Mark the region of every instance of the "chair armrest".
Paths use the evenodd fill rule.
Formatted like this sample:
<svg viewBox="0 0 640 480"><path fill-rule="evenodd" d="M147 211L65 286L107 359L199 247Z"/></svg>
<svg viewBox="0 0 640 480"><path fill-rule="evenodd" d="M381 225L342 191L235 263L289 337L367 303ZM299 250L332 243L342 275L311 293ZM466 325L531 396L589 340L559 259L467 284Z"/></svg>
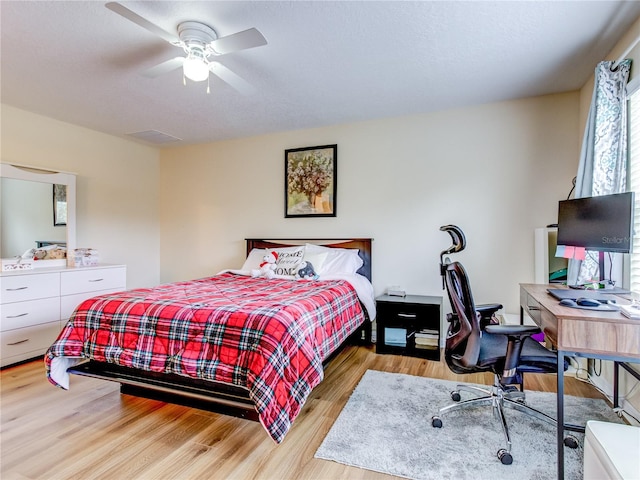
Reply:
<svg viewBox="0 0 640 480"><path fill-rule="evenodd" d="M491 316L497 312L499 310L503 308L503 305L496 303L492 304L486 304L476 305L476 310L480 313L482 317Z"/></svg>
<svg viewBox="0 0 640 480"><path fill-rule="evenodd" d="M488 333L495 334L499 334L511 336L516 336L523 337L530 336L537 333L541 333L539 327L532 325L489 325L484 329Z"/></svg>
<svg viewBox="0 0 640 480"><path fill-rule="evenodd" d="M496 317L495 318L495 313L503 307L501 304L494 303L496 304L486 304L476 305L476 310L480 318L480 326L483 331L487 325L500 323Z"/></svg>

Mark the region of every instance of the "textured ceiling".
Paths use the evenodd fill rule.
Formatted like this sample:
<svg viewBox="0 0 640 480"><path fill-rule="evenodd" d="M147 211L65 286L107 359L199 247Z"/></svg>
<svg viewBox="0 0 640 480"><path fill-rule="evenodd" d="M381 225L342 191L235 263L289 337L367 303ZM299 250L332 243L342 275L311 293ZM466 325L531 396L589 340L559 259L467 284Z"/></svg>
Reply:
<svg viewBox="0 0 640 480"><path fill-rule="evenodd" d="M222 37L255 26L267 39L268 45L216 58L255 87L257 93L245 97L218 79L211 82L211 94L206 94L206 83L184 83L180 69L154 79L140 75L145 69L181 54L181 50L113 12L97 1L0 1L1 103L118 136L152 130L183 139L170 145L192 144L379 118L413 114L580 89L600 62L640 14L640 2L600 1L421 1L311 1L122 1L123 5L172 34L179 22L195 19L214 28Z"/></svg>

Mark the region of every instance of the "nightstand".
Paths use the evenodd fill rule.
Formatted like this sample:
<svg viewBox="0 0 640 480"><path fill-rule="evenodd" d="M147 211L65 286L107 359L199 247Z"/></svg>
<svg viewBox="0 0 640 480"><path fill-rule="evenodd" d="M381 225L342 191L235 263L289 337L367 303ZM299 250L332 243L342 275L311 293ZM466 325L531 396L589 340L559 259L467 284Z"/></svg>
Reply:
<svg viewBox="0 0 640 480"><path fill-rule="evenodd" d="M413 356L438 361L440 357L440 336L441 326L442 296L432 296L410 295L402 297L383 295L376 298L377 322L376 354L391 354Z"/></svg>

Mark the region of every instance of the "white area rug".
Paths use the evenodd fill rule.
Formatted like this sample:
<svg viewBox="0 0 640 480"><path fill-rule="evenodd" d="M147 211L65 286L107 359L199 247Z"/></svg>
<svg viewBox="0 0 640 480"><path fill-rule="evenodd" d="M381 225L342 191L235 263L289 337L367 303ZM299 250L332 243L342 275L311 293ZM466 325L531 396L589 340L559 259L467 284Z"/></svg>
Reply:
<svg viewBox="0 0 640 480"><path fill-rule="evenodd" d="M448 413L442 417L444 428L432 428L430 419L442 407L451 403L450 392L456 387L454 382L368 370L365 374L318 450L315 457L410 479L479 479L496 480L505 478L546 480L557 477L556 430L554 426L539 421L512 409L505 409L512 442L513 465L502 465L496 455L498 450L506 446L499 419L495 418L490 407L481 407ZM583 425L590 419L622 423L604 400L565 396L565 422ZM565 479L582 479L583 435L576 433L580 446L574 450L565 447ZM527 403L554 417L556 406L556 394L527 391ZM470 398L470 394L461 391L463 399Z"/></svg>

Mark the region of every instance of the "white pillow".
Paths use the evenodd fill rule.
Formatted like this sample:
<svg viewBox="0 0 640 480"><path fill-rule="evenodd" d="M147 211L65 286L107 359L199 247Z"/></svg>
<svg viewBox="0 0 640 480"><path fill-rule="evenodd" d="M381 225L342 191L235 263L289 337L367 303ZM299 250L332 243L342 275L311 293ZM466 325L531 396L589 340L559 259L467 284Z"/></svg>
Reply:
<svg viewBox="0 0 640 480"><path fill-rule="evenodd" d="M259 269L259 265L263 262L263 258L266 253L264 249L254 248L250 252L245 261L241 269L248 271L255 269Z"/></svg>
<svg viewBox="0 0 640 480"><path fill-rule="evenodd" d="M358 254L358 249L353 249L333 248L312 244L305 244L305 255L311 255L315 254L326 253L327 256L322 263L316 270L320 275L339 274L346 274L350 275L354 274L365 264Z"/></svg>

